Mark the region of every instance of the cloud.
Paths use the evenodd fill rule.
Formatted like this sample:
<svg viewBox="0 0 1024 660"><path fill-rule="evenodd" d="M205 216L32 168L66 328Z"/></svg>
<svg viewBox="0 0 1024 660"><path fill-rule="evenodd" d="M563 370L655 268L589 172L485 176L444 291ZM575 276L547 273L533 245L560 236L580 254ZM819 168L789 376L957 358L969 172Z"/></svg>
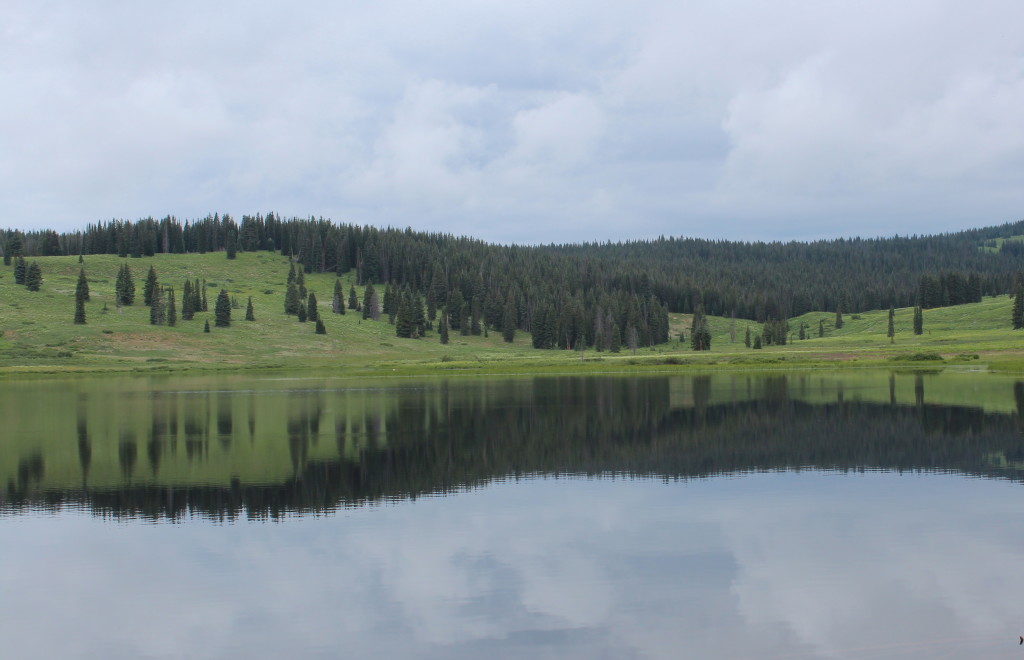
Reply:
<svg viewBox="0 0 1024 660"><path fill-rule="evenodd" d="M1024 60L1015 31L1024 11L1014 2L805 3L588 3L472 3L450 0L426 5L386 2L367 5L186 2L164 7L13 2L1 8L0 79L6 94L0 117L0 211L10 226L72 228L104 218L268 211L458 233L519 243L676 235L770 238L933 231L1016 220L1023 202L1024 138L1016 115L1024 93Z"/></svg>

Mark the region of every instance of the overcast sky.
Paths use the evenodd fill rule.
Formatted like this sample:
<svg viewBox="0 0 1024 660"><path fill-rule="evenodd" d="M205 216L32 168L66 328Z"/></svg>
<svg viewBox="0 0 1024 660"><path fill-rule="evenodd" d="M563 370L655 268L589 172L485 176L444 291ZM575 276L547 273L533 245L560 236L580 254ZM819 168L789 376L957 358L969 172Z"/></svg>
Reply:
<svg viewBox="0 0 1024 660"><path fill-rule="evenodd" d="M1024 7L1019 1L641 1L637 2L438 0L431 2L82 2L7 0L0 5L0 227L74 229L101 219L268 212L463 234L500 242L535 243L681 236L740 239L781 239L933 233L1024 219Z"/></svg>

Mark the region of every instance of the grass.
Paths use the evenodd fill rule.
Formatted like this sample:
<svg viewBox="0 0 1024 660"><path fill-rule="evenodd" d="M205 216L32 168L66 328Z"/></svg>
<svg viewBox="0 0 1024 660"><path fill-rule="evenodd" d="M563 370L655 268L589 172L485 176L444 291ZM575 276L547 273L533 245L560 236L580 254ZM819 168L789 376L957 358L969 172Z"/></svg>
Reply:
<svg viewBox="0 0 1024 660"><path fill-rule="evenodd" d="M912 335L912 308L896 309L896 340L891 344L887 336L887 309L845 315L843 329L834 329L834 313L814 312L789 320L794 338L801 322L806 323L808 339L752 351L742 344L747 326L757 335L760 325L744 320L709 316L713 351L696 354L677 339L655 347L616 354L532 350L528 333L518 333L513 344L504 343L499 333L467 338L453 332L449 346L440 345L435 332L420 340L398 339L387 321L363 321L358 314L334 315L330 310L335 274L307 274L306 287L317 295L328 335L315 335L313 323L300 323L282 312L288 268L287 258L269 253L240 253L235 261L228 261L222 252L202 255L165 255L127 260L136 279L137 304L117 310L114 301L114 283L119 265L126 260L110 255L87 256L81 267L76 257L37 257L45 278L40 292L31 292L13 282L13 267L0 267L0 372L7 376L26 373L162 372L188 370L296 369L353 375L402 374L617 372L692 369L762 369L912 365L978 370L1024 371L1023 333L1010 330L1011 297L986 298L980 303L924 311L924 335ZM148 308L141 304L141 287L152 264L163 284L175 286L179 299L184 279L206 279L209 311L171 327L149 325ZM213 323L213 302L221 287L238 300L231 328L202 332L205 319ZM73 325L75 281L83 265L92 289L85 326ZM671 336L689 335L690 315L671 314ZM248 296L253 299L257 322L242 321ZM353 275L341 277L346 297ZM819 321L824 321L825 336L818 338Z"/></svg>

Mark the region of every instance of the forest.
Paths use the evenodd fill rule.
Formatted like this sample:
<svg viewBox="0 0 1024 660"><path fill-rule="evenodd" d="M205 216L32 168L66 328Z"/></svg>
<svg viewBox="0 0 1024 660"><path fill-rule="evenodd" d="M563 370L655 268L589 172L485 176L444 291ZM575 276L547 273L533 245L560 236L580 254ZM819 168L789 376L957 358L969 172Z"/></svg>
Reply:
<svg viewBox="0 0 1024 660"><path fill-rule="evenodd" d="M10 229L0 232L0 248L5 264L18 257L106 254L135 257L169 254L221 252L230 260L239 252L272 251L289 257L304 273L354 273L358 285L376 284L384 293L384 312L393 314L400 303L419 301L425 327L461 331L529 331L535 348L553 348L649 346L669 340L668 313L706 314L770 323L813 311L855 312L893 307L936 307L979 301L982 296L1012 293L1018 285L1024 248L1024 221L946 234L882 238L848 238L802 242L744 242L665 237L656 240L533 246L489 244L472 238L402 229L340 224L321 218L284 218L272 213L235 217L217 214L183 222L173 217L97 222L73 232Z"/></svg>

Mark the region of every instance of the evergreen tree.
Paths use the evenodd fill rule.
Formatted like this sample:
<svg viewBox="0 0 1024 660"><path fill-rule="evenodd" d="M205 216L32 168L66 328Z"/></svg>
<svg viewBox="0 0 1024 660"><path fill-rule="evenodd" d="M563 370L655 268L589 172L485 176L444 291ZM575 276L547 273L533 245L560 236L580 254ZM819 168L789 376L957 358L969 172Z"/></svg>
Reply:
<svg viewBox="0 0 1024 660"><path fill-rule="evenodd" d="M921 306L915 306L913 320L913 332L915 335L919 335L923 334L923 312Z"/></svg>
<svg viewBox="0 0 1024 660"><path fill-rule="evenodd" d="M890 339L890 343L894 343L895 330L894 321L894 307L891 306L888 315L888 320L887 335Z"/></svg>
<svg viewBox="0 0 1024 660"><path fill-rule="evenodd" d="M343 299L343 291L340 279L336 279L335 282L332 300L332 312L336 314L345 314L345 307Z"/></svg>
<svg viewBox="0 0 1024 660"><path fill-rule="evenodd" d="M288 283L284 303L284 310L287 315L298 315L300 308L302 307L297 286L294 281Z"/></svg>
<svg viewBox="0 0 1024 660"><path fill-rule="evenodd" d="M617 324L613 324L610 332L611 338L609 351L613 353L619 353L621 350L621 334Z"/></svg>
<svg viewBox="0 0 1024 660"><path fill-rule="evenodd" d="M76 285L75 304L74 323L82 325L86 324L85 302L87 293L87 285L83 288L82 283L84 280L84 269L80 274L78 287Z"/></svg>
<svg viewBox="0 0 1024 660"><path fill-rule="evenodd" d="M1019 329L1024 328L1024 286L1018 286L1014 298L1012 309L1012 325L1013 329Z"/></svg>
<svg viewBox="0 0 1024 660"><path fill-rule="evenodd" d="M400 302L395 298L399 298L398 293L390 284L386 284L383 299L383 311L388 317L389 324L394 324Z"/></svg>
<svg viewBox="0 0 1024 660"><path fill-rule="evenodd" d="M167 319L167 325L171 327L175 327L177 320L177 313L174 289L169 287L167 290L167 309L166 313Z"/></svg>
<svg viewBox="0 0 1024 660"><path fill-rule="evenodd" d="M315 322L319 320L318 307L317 308L318 303L314 293L310 292L308 295L307 308L307 319L312 322Z"/></svg>
<svg viewBox="0 0 1024 660"><path fill-rule="evenodd" d="M42 272L40 267L36 261L32 261L27 267L25 277L25 286L30 291L39 291L42 281Z"/></svg>
<svg viewBox="0 0 1024 660"><path fill-rule="evenodd" d="M442 312L441 316L439 332L439 340L442 345L447 345L449 342L449 332L447 318L447 314Z"/></svg>
<svg viewBox="0 0 1024 660"><path fill-rule="evenodd" d="M192 292L193 291L191 283L187 278L184 283L182 301L182 320L193 320L195 311L196 311Z"/></svg>
<svg viewBox="0 0 1024 660"><path fill-rule="evenodd" d="M154 295L152 296L149 307L150 307L150 325L163 325L166 321L163 297L159 291Z"/></svg>
<svg viewBox="0 0 1024 660"><path fill-rule="evenodd" d="M762 339L760 335L758 335L754 338L753 349L758 349L758 350L762 349Z"/></svg>
<svg viewBox="0 0 1024 660"><path fill-rule="evenodd" d="M235 232L229 229L225 237L225 245L226 257L228 260L232 260L236 259L237 245L236 247L237 240Z"/></svg>
<svg viewBox="0 0 1024 660"><path fill-rule="evenodd" d="M842 308L840 306L836 311L834 326L837 330L842 328L843 326Z"/></svg>
<svg viewBox="0 0 1024 660"><path fill-rule="evenodd" d="M25 284L25 280L27 269L27 265L22 255L18 255L15 260L14 269L14 280L16 284L23 285Z"/></svg>
<svg viewBox="0 0 1024 660"><path fill-rule="evenodd" d="M359 306L357 294L354 285L350 285L350 289L348 299L348 307L350 310L357 311L359 310Z"/></svg>
<svg viewBox="0 0 1024 660"><path fill-rule="evenodd" d="M800 340L804 340L807 338L806 333L807 324L801 321L799 328L799 332L798 337Z"/></svg>
<svg viewBox="0 0 1024 660"><path fill-rule="evenodd" d="M751 327L747 326L745 334L744 343L747 349L751 347L751 333L750 328Z"/></svg>
<svg viewBox="0 0 1024 660"><path fill-rule="evenodd" d="M298 308L297 316L297 320L302 323L305 323L307 320L307 307L301 304Z"/></svg>
<svg viewBox="0 0 1024 660"><path fill-rule="evenodd" d="M306 299L308 293L305 284L305 272L303 268L298 268L296 274L296 283L298 290L300 300Z"/></svg>
<svg viewBox="0 0 1024 660"><path fill-rule="evenodd" d="M207 288L205 279L203 279L201 293L201 308L203 312L208 312ZM215 324L216 326L216 319Z"/></svg>
<svg viewBox="0 0 1024 660"><path fill-rule="evenodd" d="M204 333L210 333L211 331L209 321L207 318L205 321L204 329Z"/></svg>
<svg viewBox="0 0 1024 660"><path fill-rule="evenodd" d="M76 286L76 297L81 296L83 302L90 301L90 291L87 279L83 267L80 272Z"/></svg>
<svg viewBox="0 0 1024 660"><path fill-rule="evenodd" d="M255 321L254 310L251 296L249 296L247 306L245 317L245 321Z"/></svg>
<svg viewBox="0 0 1024 660"><path fill-rule="evenodd" d="M218 327L229 327L231 323L231 304L227 290L221 289L216 300L215 307L215 325Z"/></svg>
<svg viewBox="0 0 1024 660"><path fill-rule="evenodd" d="M824 320L820 318L819 322L818 333L818 337L821 338L824 336Z"/></svg>
<svg viewBox="0 0 1024 660"><path fill-rule="evenodd" d="M690 333L692 350L697 351L711 350L711 335L704 313L703 305L698 304L693 316Z"/></svg>
<svg viewBox="0 0 1024 660"><path fill-rule="evenodd" d="M152 264L148 272L143 292L144 304L147 306L151 306L155 298L159 296L159 287L157 275L154 266L153 268Z"/></svg>
<svg viewBox="0 0 1024 660"><path fill-rule="evenodd" d="M401 295L396 314L395 327L396 336L403 338L411 338L413 335L413 324L411 302L408 292L405 292Z"/></svg>
<svg viewBox="0 0 1024 660"><path fill-rule="evenodd" d="M364 290L362 313L362 318L365 319L379 320L380 316L379 301L376 291L373 286L372 282L369 282Z"/></svg>
<svg viewBox="0 0 1024 660"><path fill-rule="evenodd" d="M326 335L326 329L324 324L322 320L318 318L316 321L315 334L322 335Z"/></svg>
<svg viewBox="0 0 1024 660"><path fill-rule="evenodd" d="M470 333L475 336L479 336L482 332L481 326L482 306L479 296L474 296L471 301L470 310Z"/></svg>

